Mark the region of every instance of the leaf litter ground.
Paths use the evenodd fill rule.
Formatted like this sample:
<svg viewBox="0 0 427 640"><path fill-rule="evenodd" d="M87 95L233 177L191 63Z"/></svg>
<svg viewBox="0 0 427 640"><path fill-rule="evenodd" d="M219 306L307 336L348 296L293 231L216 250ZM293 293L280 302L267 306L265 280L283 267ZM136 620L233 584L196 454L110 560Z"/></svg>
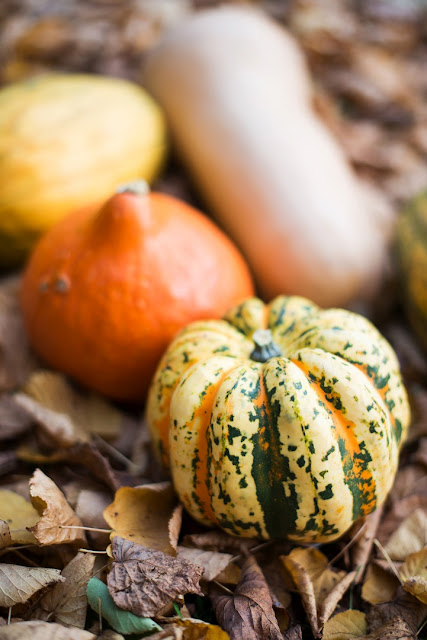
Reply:
<svg viewBox="0 0 427 640"><path fill-rule="evenodd" d="M327 640L427 638L427 436L427 362L402 317L391 264L390 282L377 303L367 310L398 352L413 407L413 425L402 453L398 476L386 506L355 526L340 542L310 548L232 538L221 532L203 530L180 509L171 486L153 460L147 431L138 411L113 406L104 399L79 389L55 372L43 370L26 343L18 303L19 275L2 278L0 291L0 639L67 640L140 638L163 639L254 640L260 638L310 639L317 636ZM373 189L380 189L395 210L427 183L427 142L425 4L317 0L261 1L261 7L291 29L304 49L315 78L316 107L340 141L360 177ZM220 4L214 0L133 3L129 0L72 0L65 6L52 0L40 0L34 12L34 0L4 0L0 8L0 80L2 84L46 70L89 71L138 79L141 62L167 25L202 6ZM155 187L194 202L194 195L182 169L173 162ZM108 52L98 44L101 30L109 44Z"/></svg>

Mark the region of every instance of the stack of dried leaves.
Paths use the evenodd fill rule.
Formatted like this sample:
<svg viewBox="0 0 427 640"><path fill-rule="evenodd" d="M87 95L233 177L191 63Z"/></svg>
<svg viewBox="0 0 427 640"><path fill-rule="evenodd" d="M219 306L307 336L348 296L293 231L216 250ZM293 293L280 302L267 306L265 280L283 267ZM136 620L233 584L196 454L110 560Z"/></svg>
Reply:
<svg viewBox="0 0 427 640"><path fill-rule="evenodd" d="M427 638L427 483L427 362L402 321L397 304L379 325L397 350L412 400L414 417L409 439L403 449L399 473L387 504L335 544L304 548L281 543L239 540L216 531L205 531L180 510L172 489L153 459L147 431L138 413L110 405L102 398L75 387L58 374L40 368L27 346L18 304L19 278L0 281L0 639L67 640L139 638L197 640L307 639L322 637L326 640ZM423 0L359 0L259 0L261 7L289 26L304 48L315 77L318 108L341 140L359 173L384 190L394 207L427 183L427 124L425 64L426 6ZM203 6L219 4L218 0L52 0L2 0L0 7L0 84L49 69L94 71L137 79L144 54L154 44L166 25ZM185 175L173 166L161 187L191 199Z"/></svg>

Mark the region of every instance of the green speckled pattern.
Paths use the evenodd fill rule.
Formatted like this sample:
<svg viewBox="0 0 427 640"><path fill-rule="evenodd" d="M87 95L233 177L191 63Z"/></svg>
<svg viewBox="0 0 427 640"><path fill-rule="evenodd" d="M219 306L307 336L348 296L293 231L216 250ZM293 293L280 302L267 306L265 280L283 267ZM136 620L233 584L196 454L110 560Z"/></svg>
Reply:
<svg viewBox="0 0 427 640"><path fill-rule="evenodd" d="M257 299L251 299L227 313L224 320L193 323L177 336L162 359L151 386L147 409L147 420L157 449L170 469L176 490L186 509L201 523L214 523L236 535L265 538L286 538L302 542L319 542L332 540L343 534L357 518L368 514L383 502L392 485L397 467L399 447L408 427L410 417L406 392L402 384L397 359L390 345L367 319L350 312L338 309L322 310L303 298L280 296L267 306ZM274 341L282 349L282 355L260 364L248 358L254 346L251 336L259 328L271 330Z"/></svg>

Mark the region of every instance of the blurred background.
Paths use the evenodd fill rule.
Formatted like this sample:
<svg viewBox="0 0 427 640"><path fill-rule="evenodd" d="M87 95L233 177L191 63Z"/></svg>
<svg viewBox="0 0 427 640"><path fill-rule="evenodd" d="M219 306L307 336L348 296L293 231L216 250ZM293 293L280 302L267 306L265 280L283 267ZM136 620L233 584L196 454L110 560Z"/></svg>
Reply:
<svg viewBox="0 0 427 640"><path fill-rule="evenodd" d="M427 185L427 72L427 2L423 0L262 0L251 2L200 0L3 0L0 4L0 81L2 85L51 69L93 72L139 80L145 53L157 42L165 29L204 7L226 4L254 4L284 24L296 35L307 56L314 77L316 106L341 142L357 171L384 191L394 206L398 206ZM170 189L180 188L176 183Z"/></svg>

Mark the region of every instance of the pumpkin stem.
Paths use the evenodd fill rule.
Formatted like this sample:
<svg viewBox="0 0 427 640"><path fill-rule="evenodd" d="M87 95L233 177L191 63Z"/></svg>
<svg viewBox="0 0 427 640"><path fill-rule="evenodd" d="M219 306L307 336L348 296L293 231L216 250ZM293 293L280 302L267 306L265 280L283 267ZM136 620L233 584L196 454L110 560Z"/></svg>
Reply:
<svg viewBox="0 0 427 640"><path fill-rule="evenodd" d="M272 357L279 357L282 353L280 348L273 340L272 332L268 329L259 329L254 332L252 338L255 344L255 347L250 355L251 359L258 362L265 362Z"/></svg>
<svg viewBox="0 0 427 640"><path fill-rule="evenodd" d="M148 183L142 179L138 179L121 185L116 189L115 193L117 194L126 193L130 193L139 196L143 196L149 193L150 189Z"/></svg>

